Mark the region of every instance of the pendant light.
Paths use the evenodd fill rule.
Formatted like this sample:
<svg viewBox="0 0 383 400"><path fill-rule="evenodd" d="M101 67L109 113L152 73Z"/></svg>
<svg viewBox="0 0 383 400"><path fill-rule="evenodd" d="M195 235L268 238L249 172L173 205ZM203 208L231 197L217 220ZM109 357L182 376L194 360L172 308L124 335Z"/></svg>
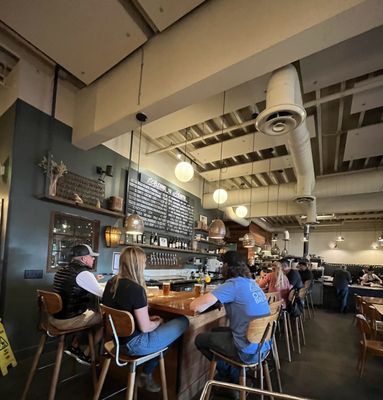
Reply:
<svg viewBox="0 0 383 400"><path fill-rule="evenodd" d="M235 211L236 215L240 218L242 218L246 217L246 216L248 212L248 210L246 206L240 205L242 206L238 206Z"/></svg>
<svg viewBox="0 0 383 400"><path fill-rule="evenodd" d="M139 235L144 233L144 223L142 219L134 209L133 213L127 218L125 226L126 230L126 234ZM141 147L142 131L142 127L143 123L147 120L147 115L141 113L136 114L136 119L140 122L139 139L138 159L137 168L137 177L139 180L140 172L140 161Z"/></svg>
<svg viewBox="0 0 383 400"><path fill-rule="evenodd" d="M212 239L218 239L223 240L226 234L226 229L224 224L221 219L217 218L212 221L209 227L209 237ZM220 165L218 187L213 194L214 201L219 205L217 207L219 210L220 204L224 203L227 199L227 191L219 187L221 183L222 165L223 139L221 136L221 142ZM221 122L222 123L221 128L221 133L223 134L224 127L224 123L223 118L225 113L225 109L226 91L223 94L223 108Z"/></svg>
<svg viewBox="0 0 383 400"><path fill-rule="evenodd" d="M193 178L194 174L194 170L192 164L186 161L187 157L186 152L186 148L188 137L188 128L186 129L185 138L185 147L184 154L185 158L184 161L181 161L176 165L175 170L175 175L178 180L185 183L190 181Z"/></svg>

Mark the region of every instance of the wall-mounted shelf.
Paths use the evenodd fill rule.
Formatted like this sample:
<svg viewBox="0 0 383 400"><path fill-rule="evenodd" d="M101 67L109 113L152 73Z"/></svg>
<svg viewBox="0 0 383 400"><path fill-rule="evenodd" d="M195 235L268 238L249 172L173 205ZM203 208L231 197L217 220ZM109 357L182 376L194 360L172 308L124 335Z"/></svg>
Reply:
<svg viewBox="0 0 383 400"><path fill-rule="evenodd" d="M84 204L79 204L74 201L66 199L61 197L44 195L42 196L36 196L41 200L60 204L68 206L75 208L84 210L117 218L124 218L125 214L118 212L112 211L104 208L100 208Z"/></svg>
<svg viewBox="0 0 383 400"><path fill-rule="evenodd" d="M195 239L198 243L202 243L215 246L218 247L223 247L227 244L225 243L217 243L209 240L199 239L200 240Z"/></svg>
<svg viewBox="0 0 383 400"><path fill-rule="evenodd" d="M124 246L135 245L136 245L142 248L147 249L157 250L159 252L171 252L186 253L200 255L212 256L216 256L216 254L209 253L200 251L192 250L177 249L152 245L147 244L135 243L128 243Z"/></svg>

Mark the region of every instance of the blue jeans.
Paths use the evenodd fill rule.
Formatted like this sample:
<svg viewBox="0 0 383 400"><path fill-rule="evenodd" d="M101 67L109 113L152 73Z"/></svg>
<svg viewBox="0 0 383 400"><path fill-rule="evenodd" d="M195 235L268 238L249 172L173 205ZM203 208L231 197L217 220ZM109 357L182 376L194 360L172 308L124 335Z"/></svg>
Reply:
<svg viewBox="0 0 383 400"><path fill-rule="evenodd" d="M346 287L342 288L338 288L337 287L336 292L341 304L340 309L340 311L341 313L346 311L347 310L348 294L349 289L347 285Z"/></svg>
<svg viewBox="0 0 383 400"><path fill-rule="evenodd" d="M185 332L189 325L189 321L186 317L181 316L163 324L158 327L152 332L142 333L130 340L126 345L126 354L132 356L142 356L154 353L170 345ZM158 360L156 358L145 363L143 371L147 374L151 374L158 364Z"/></svg>

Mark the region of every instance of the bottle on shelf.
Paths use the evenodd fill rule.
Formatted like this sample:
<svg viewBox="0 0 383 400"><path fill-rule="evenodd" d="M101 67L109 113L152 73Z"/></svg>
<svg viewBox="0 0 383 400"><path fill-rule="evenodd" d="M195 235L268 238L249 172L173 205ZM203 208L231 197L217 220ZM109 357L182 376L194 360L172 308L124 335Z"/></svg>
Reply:
<svg viewBox="0 0 383 400"><path fill-rule="evenodd" d="M157 233L155 233L153 243L154 246L158 246L158 237Z"/></svg>
<svg viewBox="0 0 383 400"><path fill-rule="evenodd" d="M154 237L152 232L150 235L150 237L149 241L150 239L149 244L152 245L153 245L154 241Z"/></svg>
<svg viewBox="0 0 383 400"><path fill-rule="evenodd" d="M141 236L141 242L142 244L146 244L146 236L145 231Z"/></svg>

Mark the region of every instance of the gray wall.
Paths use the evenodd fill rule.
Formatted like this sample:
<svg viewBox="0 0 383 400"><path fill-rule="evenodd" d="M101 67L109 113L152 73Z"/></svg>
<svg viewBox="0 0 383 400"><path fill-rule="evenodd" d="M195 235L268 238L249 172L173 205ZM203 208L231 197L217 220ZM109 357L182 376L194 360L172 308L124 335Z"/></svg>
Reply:
<svg viewBox="0 0 383 400"><path fill-rule="evenodd" d="M12 182L10 194L10 203L4 262L4 270L5 284L2 291L3 304L2 315L12 347L18 358L22 358L30 354L38 342L37 321L36 289L51 288L54 273L46 273L46 268L49 228L51 211L65 212L99 220L101 226L99 242L100 255L97 267L98 272L111 272L112 252L121 250L105 248L103 237L103 227L110 225L122 226L122 220L54 203L46 202L37 198L44 191L44 176L41 169L37 165L50 148L55 161L62 160L70 171L92 179L97 179L96 166L105 167L108 163L113 166L113 178L105 178L105 191L106 197L113 195L123 196L128 160L104 146L99 146L88 151L81 150L71 145L71 128L57 121L52 122L49 116L22 101L18 100L12 117L12 110L8 116L2 117L0 121L9 127L5 135L8 139L2 137L2 141L11 143L12 133L12 120L15 121L13 151ZM44 271L43 278L34 280L24 280L24 269L40 269ZM187 193L195 210L196 218L201 212L210 218L215 215L202 209L198 198Z"/></svg>

